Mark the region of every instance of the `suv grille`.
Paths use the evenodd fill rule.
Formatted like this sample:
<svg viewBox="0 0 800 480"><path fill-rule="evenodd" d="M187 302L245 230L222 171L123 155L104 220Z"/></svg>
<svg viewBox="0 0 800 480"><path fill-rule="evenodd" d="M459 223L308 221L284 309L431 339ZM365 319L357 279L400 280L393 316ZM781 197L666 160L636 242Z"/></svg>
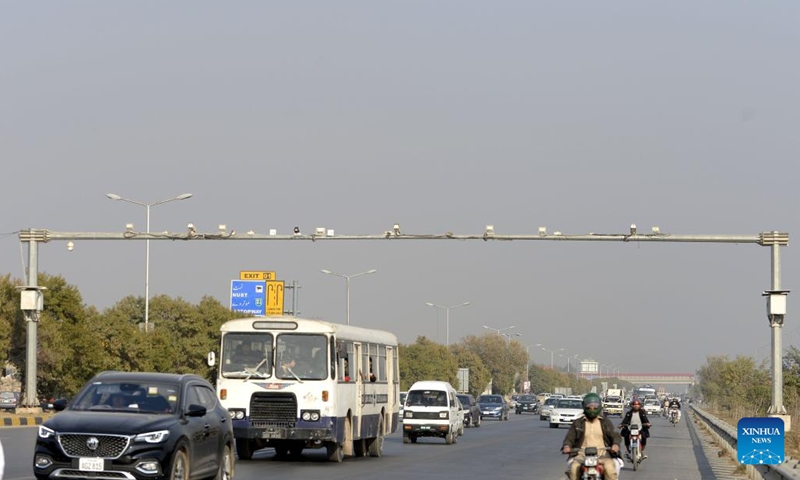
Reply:
<svg viewBox="0 0 800 480"><path fill-rule="evenodd" d="M250 408L250 420L253 426L260 427L294 427L297 419L297 403L295 395L291 393L259 393L255 394L251 397Z"/></svg>
<svg viewBox="0 0 800 480"><path fill-rule="evenodd" d="M114 459L122 455L126 450L130 442L131 438L127 436L115 435L72 434L60 434L58 437L58 442L65 454L71 457L96 457ZM88 445L93 437L99 442L95 449L90 449Z"/></svg>

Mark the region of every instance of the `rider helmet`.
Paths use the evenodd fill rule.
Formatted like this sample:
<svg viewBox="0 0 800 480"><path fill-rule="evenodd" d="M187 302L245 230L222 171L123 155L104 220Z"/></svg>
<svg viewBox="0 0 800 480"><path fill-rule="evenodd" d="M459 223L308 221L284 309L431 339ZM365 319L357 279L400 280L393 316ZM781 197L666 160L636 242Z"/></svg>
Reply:
<svg viewBox="0 0 800 480"><path fill-rule="evenodd" d="M589 393L584 396L582 404L585 416L590 419L593 419L599 416L602 411L602 403L599 395L595 393Z"/></svg>
<svg viewBox="0 0 800 480"><path fill-rule="evenodd" d="M642 405L641 400L637 398L634 398L631 403L631 407L637 406L641 407Z"/></svg>

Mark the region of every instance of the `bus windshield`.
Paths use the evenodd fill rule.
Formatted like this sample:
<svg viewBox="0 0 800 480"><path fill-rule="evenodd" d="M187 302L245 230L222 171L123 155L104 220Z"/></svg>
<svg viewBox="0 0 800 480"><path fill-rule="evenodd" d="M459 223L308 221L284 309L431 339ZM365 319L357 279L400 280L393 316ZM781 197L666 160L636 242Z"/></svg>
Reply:
<svg viewBox="0 0 800 480"><path fill-rule="evenodd" d="M228 333L223 337L221 370L222 376L228 378L268 378L272 376L273 362L273 335L268 333L256 332L252 333Z"/></svg>
<svg viewBox="0 0 800 480"><path fill-rule="evenodd" d="M327 347L328 343L326 335L316 334L281 333L277 338L277 350L276 377L282 379L309 380L323 380L328 378L328 363Z"/></svg>

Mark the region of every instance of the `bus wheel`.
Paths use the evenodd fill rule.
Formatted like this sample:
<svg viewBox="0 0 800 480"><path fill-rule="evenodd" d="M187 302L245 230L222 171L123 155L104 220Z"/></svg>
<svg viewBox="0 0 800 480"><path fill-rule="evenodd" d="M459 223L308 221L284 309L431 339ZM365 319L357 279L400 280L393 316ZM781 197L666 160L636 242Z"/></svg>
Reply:
<svg viewBox="0 0 800 480"><path fill-rule="evenodd" d="M344 458L344 454L341 445L337 442L330 442L326 444L328 460L332 462L341 463Z"/></svg>
<svg viewBox="0 0 800 480"><path fill-rule="evenodd" d="M239 459L244 460L251 460L254 452L254 441L247 439L236 439L235 441L237 454Z"/></svg>
<svg viewBox="0 0 800 480"><path fill-rule="evenodd" d="M382 415L379 421L377 437L368 440L369 451L369 455L373 457L381 457L383 448L384 438L383 417Z"/></svg>

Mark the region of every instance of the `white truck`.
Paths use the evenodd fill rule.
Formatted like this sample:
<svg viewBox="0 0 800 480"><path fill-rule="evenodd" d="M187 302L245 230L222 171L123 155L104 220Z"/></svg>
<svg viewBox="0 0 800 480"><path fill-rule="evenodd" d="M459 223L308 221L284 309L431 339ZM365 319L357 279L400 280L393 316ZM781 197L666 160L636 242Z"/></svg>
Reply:
<svg viewBox="0 0 800 480"><path fill-rule="evenodd" d="M603 401L603 410L605 416L616 415L622 416L624 412L625 398L625 389L607 389Z"/></svg>

